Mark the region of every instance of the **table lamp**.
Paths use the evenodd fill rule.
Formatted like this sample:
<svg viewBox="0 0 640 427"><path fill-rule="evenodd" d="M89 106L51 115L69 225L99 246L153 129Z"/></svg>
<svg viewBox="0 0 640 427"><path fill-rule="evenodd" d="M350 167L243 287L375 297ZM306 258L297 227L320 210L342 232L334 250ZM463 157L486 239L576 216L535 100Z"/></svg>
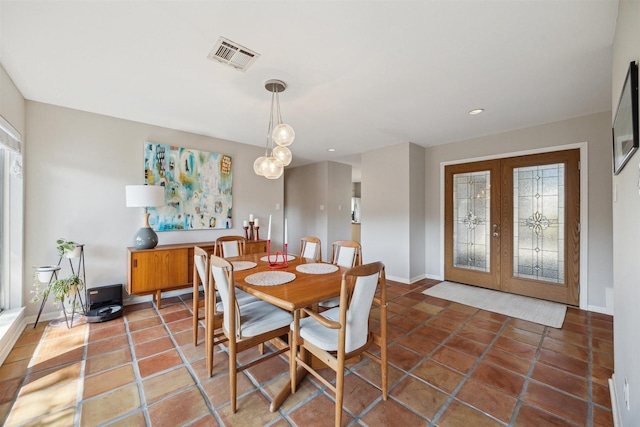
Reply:
<svg viewBox="0 0 640 427"><path fill-rule="evenodd" d="M165 199L165 188L162 186L148 185L126 185L126 207L141 207L145 208L144 217L144 225L138 231L134 237L134 244L137 249L151 249L158 245L158 237L155 231L149 225L147 207L154 207L164 205Z"/></svg>

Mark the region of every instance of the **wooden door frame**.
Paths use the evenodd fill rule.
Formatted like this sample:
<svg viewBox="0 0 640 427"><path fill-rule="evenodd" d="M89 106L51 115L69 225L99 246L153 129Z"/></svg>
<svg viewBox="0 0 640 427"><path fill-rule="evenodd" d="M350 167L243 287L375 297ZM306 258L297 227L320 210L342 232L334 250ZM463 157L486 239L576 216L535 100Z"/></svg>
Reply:
<svg viewBox="0 0 640 427"><path fill-rule="evenodd" d="M579 264L580 274L580 284L579 309L589 310L588 301L588 233L589 229L588 222L588 142L547 147L516 152L502 153L496 155L454 160L440 163L440 236L439 240L440 254L440 268L439 279L444 281L445 256L445 167L451 165L522 156L574 149L579 149L581 166L580 171L580 222L581 226L580 239L580 259Z"/></svg>

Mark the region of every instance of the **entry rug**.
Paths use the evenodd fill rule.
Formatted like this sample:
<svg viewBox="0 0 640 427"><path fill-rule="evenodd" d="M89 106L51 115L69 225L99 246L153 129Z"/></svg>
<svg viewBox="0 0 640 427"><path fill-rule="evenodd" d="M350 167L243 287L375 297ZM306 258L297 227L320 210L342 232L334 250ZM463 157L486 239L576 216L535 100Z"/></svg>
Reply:
<svg viewBox="0 0 640 427"><path fill-rule="evenodd" d="M556 328L561 328L566 314L566 305L548 301L467 285L450 282L443 282L421 292L424 294L505 315Z"/></svg>

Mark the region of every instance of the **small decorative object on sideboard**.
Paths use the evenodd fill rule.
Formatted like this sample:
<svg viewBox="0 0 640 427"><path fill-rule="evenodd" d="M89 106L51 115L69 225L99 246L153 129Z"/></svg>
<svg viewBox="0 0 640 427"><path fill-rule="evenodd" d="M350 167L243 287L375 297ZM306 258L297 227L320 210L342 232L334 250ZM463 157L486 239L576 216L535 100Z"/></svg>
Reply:
<svg viewBox="0 0 640 427"><path fill-rule="evenodd" d="M260 240L258 232L259 228L259 218L254 218L253 214L249 214L249 220L243 220L243 228L245 232L245 238L249 241L256 241Z"/></svg>

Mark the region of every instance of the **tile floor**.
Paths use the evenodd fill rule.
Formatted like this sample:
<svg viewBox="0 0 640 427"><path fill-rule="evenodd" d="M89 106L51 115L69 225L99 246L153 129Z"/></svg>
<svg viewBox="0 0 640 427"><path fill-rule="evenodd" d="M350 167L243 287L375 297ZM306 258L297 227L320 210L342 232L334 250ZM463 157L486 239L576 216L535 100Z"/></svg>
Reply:
<svg viewBox="0 0 640 427"><path fill-rule="evenodd" d="M411 285L389 282L390 376L390 398L385 402L380 398L378 365L365 358L351 366L346 379L343 425L370 426L613 426L608 384L613 369L612 317L570 308L562 329L550 328L423 295L421 291L437 282L424 281ZM125 307L125 317L100 324L79 324L71 328L42 324L27 327L0 369L0 423L9 426L101 426L105 425L202 426L288 426L333 425L333 395L307 376L300 389L274 414L267 410L273 395L288 379L288 359L277 357L239 375L237 414L229 412L227 362L225 348L218 348L213 378L206 377L204 342L195 347L192 342L190 295L163 299L163 308L159 311L150 303Z"/></svg>

